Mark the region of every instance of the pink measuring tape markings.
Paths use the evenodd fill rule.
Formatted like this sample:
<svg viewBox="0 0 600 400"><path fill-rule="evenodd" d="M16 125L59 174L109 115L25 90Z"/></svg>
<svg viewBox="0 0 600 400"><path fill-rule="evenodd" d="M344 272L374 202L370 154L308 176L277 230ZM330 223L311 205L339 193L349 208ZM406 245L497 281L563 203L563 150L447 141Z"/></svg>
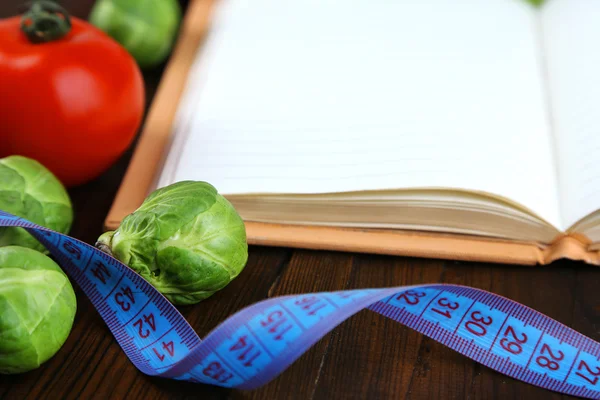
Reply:
<svg viewBox="0 0 600 400"><path fill-rule="evenodd" d="M240 389L253 389L266 384L282 372L324 335L358 311L369 309L403 324L494 370L519 380L561 393L596 399L600 399L600 344L585 336L530 308L497 295L473 288L446 284L431 284L379 289L368 289L293 295L268 299L248 307L231 316L202 340L172 304L138 274L117 260L85 243L0 211L0 227L23 227L40 240L90 299L126 354L139 370L149 375Z"/></svg>

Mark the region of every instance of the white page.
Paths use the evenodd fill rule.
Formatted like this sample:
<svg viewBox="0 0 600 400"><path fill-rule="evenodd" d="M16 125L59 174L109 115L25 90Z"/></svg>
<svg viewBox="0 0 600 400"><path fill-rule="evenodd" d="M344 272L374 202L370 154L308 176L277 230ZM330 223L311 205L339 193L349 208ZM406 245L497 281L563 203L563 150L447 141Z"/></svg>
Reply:
<svg viewBox="0 0 600 400"><path fill-rule="evenodd" d="M542 13L542 20L552 103L552 121L559 151L559 180L563 225L567 227L573 224L586 215L600 208L600 127L600 2L592 0L549 0L544 7Z"/></svg>
<svg viewBox="0 0 600 400"><path fill-rule="evenodd" d="M247 0L229 0L222 3L206 48L199 53L177 123L176 138L159 186L186 179L209 181L225 194L256 193L312 193L426 187L462 188L492 193L513 199L557 226L560 221L556 179L540 55L537 11L522 0Z"/></svg>

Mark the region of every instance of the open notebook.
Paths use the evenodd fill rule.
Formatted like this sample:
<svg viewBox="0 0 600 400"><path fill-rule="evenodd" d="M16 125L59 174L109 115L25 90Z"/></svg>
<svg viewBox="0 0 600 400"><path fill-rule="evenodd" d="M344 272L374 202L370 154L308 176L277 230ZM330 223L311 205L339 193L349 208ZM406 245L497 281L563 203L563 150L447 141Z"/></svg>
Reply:
<svg viewBox="0 0 600 400"><path fill-rule="evenodd" d="M598 264L600 241L600 94L600 2L587 0L549 0L539 9L521 0L220 0L212 10L205 40L195 51L160 164L147 191L183 180L208 181L229 199L249 225L249 242L505 262L546 263L562 256ZM116 204L106 225L117 224L124 208Z"/></svg>

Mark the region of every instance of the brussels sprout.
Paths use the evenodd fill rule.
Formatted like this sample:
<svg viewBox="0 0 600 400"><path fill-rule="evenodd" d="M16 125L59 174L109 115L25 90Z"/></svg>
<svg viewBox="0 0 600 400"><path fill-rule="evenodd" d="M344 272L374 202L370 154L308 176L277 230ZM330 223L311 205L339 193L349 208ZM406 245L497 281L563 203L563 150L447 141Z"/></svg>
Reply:
<svg viewBox="0 0 600 400"><path fill-rule="evenodd" d="M107 232L100 237L96 245L140 274L175 305L185 305L197 303L223 288L242 271L247 261L248 253L245 225L233 206L211 185L205 182L183 181L157 190L151 194L135 212L126 217L116 231Z"/></svg>
<svg viewBox="0 0 600 400"><path fill-rule="evenodd" d="M37 224L65 234L69 232L73 219L73 212L70 199L63 185L51 172L35 160L19 156L10 156L0 160L0 209L26 219ZM35 249L44 252L48 252L36 239L23 229L10 227L12 228L0 228L0 246L18 245Z"/></svg>
<svg viewBox="0 0 600 400"><path fill-rule="evenodd" d="M0 373L5 374L23 373L35 369L52 357L63 345L71 331L77 307L75 294L69 280L56 263L41 253L31 249L17 246L0 247Z"/></svg>
<svg viewBox="0 0 600 400"><path fill-rule="evenodd" d="M534 6L539 7L540 7L544 4L546 0L525 0Z"/></svg>
<svg viewBox="0 0 600 400"><path fill-rule="evenodd" d="M89 20L92 24L102 30L122 45L136 60L142 69L155 66L165 60L170 53L181 21L181 9L177 0L98 0L94 6L90 15Z"/></svg>

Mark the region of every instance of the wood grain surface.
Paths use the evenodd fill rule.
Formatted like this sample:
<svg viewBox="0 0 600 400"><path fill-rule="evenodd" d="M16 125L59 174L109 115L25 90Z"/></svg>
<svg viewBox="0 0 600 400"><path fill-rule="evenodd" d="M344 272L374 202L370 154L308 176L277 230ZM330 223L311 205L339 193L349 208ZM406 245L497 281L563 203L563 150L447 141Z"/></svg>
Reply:
<svg viewBox="0 0 600 400"><path fill-rule="evenodd" d="M52 359L35 371L20 375L0 376L0 399L75 399L79 398L176 399L397 399L552 399L569 398L503 376L415 332L372 312L362 311L328 334L273 382L255 391L241 391L154 378L143 375L128 360L87 298L77 287L78 309L73 329L65 345ZM491 291L532 307L596 340L600 340L600 270L578 263L563 261L544 267L522 267L343 253L258 247L251 247L249 261L243 273L226 288L209 299L195 306L181 308L182 313L202 337L228 316L245 306L272 296L315 291L371 287L386 287L421 283L442 282L467 285ZM76 212L76 220L71 235L92 244L102 230L102 225L131 155L130 151L116 164L96 181L70 190ZM63 4L80 17L87 17L92 0L63 0ZM161 67L144 73L150 103L162 72ZM0 0L0 18L15 14L20 10L17 2Z"/></svg>

